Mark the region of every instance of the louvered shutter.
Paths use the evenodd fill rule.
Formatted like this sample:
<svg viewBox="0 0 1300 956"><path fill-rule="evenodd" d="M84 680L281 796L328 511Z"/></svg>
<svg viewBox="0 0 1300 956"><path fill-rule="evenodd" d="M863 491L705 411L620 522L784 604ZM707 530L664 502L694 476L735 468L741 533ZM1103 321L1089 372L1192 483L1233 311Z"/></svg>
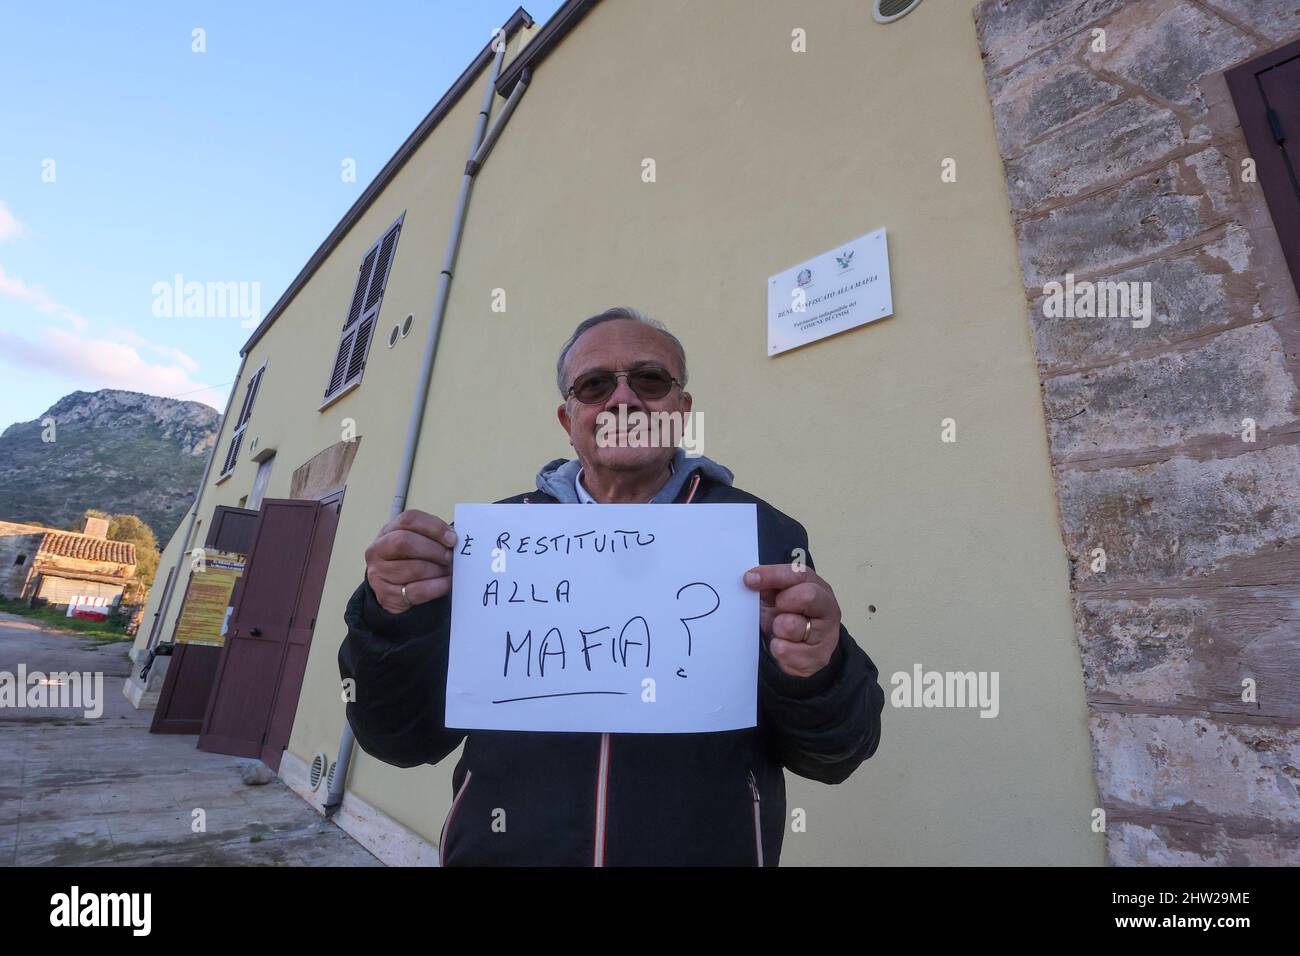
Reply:
<svg viewBox="0 0 1300 956"><path fill-rule="evenodd" d="M246 425L251 416L262 378L265 371L265 366L259 369L250 382L241 416L237 424L240 426Z"/></svg>
<svg viewBox="0 0 1300 956"><path fill-rule="evenodd" d="M328 399L362 377L400 232L402 216L367 252L359 270L349 310L340 337L339 343L324 397Z"/></svg>
<svg viewBox="0 0 1300 956"><path fill-rule="evenodd" d="M234 428L219 477L223 477L233 470L238 461L238 456L247 424L251 417L261 379L265 371L265 365L262 365L247 383L244 399L234 424Z"/></svg>

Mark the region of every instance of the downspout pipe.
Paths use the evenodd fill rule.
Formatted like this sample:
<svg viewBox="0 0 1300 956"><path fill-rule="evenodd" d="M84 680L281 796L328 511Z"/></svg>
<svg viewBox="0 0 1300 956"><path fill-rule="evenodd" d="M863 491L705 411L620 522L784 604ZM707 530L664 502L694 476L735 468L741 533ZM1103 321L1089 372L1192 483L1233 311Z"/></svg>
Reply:
<svg viewBox="0 0 1300 956"><path fill-rule="evenodd" d="M430 329L427 337L390 513L390 520L405 510L444 317L464 226L470 196L476 176L528 86L530 71L524 70L494 125L488 130L488 121L496 86L503 65L506 44L503 40L497 51L477 121L446 248L437 290ZM345 718L336 764L324 805L324 815L331 818L342 803L355 740L352 728Z"/></svg>
<svg viewBox="0 0 1300 956"><path fill-rule="evenodd" d="M164 592L158 614L159 626L158 641L147 641L146 648L154 647L157 643L161 643L161 627L165 622L178 579L188 551L187 546L197 519L202 497L210 475L210 470L220 446L220 440L223 428L227 421L247 363L248 357L246 353L241 356L241 362L237 376L228 398L219 426L200 481L181 541L182 545Z"/></svg>

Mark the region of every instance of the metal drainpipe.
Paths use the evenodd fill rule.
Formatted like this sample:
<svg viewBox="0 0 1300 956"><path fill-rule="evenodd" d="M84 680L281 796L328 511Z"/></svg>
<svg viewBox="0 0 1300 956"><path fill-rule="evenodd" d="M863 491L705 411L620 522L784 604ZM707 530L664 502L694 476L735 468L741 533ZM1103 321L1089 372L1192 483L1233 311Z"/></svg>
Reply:
<svg viewBox="0 0 1300 956"><path fill-rule="evenodd" d="M157 641L146 643L146 650L162 642L161 635L181 568L185 561L189 539L196 522L202 496L209 478L211 466L218 450L222 429L227 420L247 362L247 353L241 357L241 363L224 412L195 497L182 540L182 546L176 560L170 579L167 583L158 614L159 628Z"/></svg>
<svg viewBox="0 0 1300 956"><path fill-rule="evenodd" d="M493 126L485 132L498 78L503 64L505 49L504 41L497 52L477 122L447 245L435 300L431 326L426 341L421 370L412 407L390 518L394 518L405 509L441 330L471 191L475 178L526 89L531 77L531 70L525 69ZM354 735L346 717L334 774L324 805L324 815L331 818L341 804L354 747Z"/></svg>

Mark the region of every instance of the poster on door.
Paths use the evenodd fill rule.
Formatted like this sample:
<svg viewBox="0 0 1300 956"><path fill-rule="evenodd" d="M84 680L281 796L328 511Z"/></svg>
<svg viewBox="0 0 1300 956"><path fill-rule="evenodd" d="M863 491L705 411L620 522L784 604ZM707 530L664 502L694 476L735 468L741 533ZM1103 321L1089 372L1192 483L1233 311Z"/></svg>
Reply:
<svg viewBox="0 0 1300 956"><path fill-rule="evenodd" d="M245 566L245 555L227 552L208 552L203 563L192 571L185 597L179 616L174 638L176 642L220 647L224 644L228 611L235 582L243 573Z"/></svg>

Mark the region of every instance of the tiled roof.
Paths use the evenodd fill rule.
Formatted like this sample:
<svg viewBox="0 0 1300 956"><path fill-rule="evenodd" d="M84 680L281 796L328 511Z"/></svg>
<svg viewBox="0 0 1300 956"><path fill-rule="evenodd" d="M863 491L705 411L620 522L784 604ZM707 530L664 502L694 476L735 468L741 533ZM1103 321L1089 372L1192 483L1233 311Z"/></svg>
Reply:
<svg viewBox="0 0 1300 956"><path fill-rule="evenodd" d="M62 556L77 559L102 561L119 564L136 564L135 545L125 542L118 542L74 532L51 532L46 534L38 553Z"/></svg>

